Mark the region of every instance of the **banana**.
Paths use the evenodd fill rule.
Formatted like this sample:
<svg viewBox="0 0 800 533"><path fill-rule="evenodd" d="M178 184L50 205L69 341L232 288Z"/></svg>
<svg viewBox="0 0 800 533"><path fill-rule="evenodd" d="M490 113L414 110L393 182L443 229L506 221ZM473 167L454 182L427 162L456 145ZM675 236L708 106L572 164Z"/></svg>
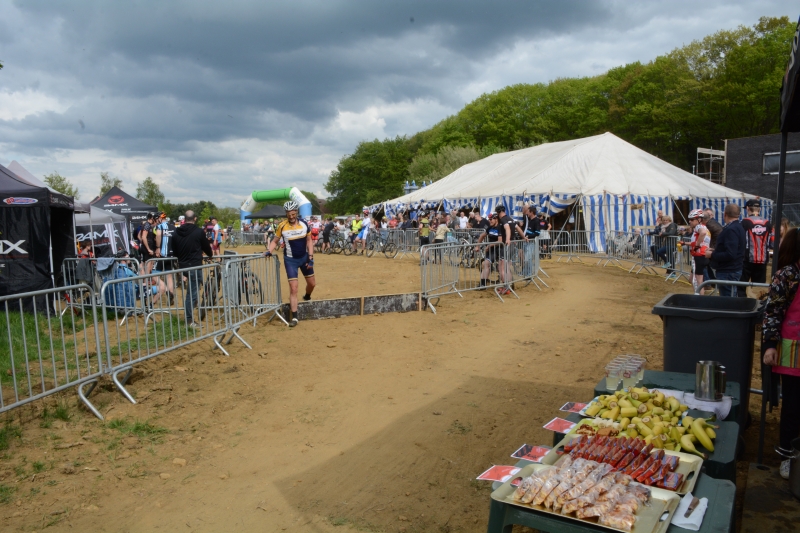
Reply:
<svg viewBox="0 0 800 533"><path fill-rule="evenodd" d="M613 400L608 403L608 407L611 409L618 407L618 402Z"/></svg>
<svg viewBox="0 0 800 533"><path fill-rule="evenodd" d="M687 428L691 426L694 420L694 418L690 416L685 416L682 421L682 425Z"/></svg>
<svg viewBox="0 0 800 533"><path fill-rule="evenodd" d="M649 409L646 403L640 403L640 404L637 409L637 410L639 414L643 414L649 410Z"/></svg>
<svg viewBox="0 0 800 533"><path fill-rule="evenodd" d="M621 398L625 397L628 393L629 392L623 391L625 390L615 391L615 395L618 399Z"/></svg>
<svg viewBox="0 0 800 533"><path fill-rule="evenodd" d="M631 404L633 407L637 408L643 403L631 397L628 400Z"/></svg>
<svg viewBox="0 0 800 533"><path fill-rule="evenodd" d="M637 426L634 424L629 424L627 427L627 436L631 438L636 438L640 435L639 434L637 430Z"/></svg>
<svg viewBox="0 0 800 533"><path fill-rule="evenodd" d="M653 434L653 430L642 421L639 422L635 424L640 434L641 435L648 436L652 436Z"/></svg>
<svg viewBox="0 0 800 533"><path fill-rule="evenodd" d="M670 430L670 438L675 441L679 442L681 438L681 434L679 432L677 427L672 427Z"/></svg>
<svg viewBox="0 0 800 533"><path fill-rule="evenodd" d="M585 412L587 416L594 417L594 416L598 415L601 409L601 405L598 403L592 403L586 410Z"/></svg>
<svg viewBox="0 0 800 533"><path fill-rule="evenodd" d="M664 435L654 435L652 441L651 441L654 447L655 448L660 449L664 447L664 442L660 437Z"/></svg>
<svg viewBox="0 0 800 533"><path fill-rule="evenodd" d="M653 433L653 435L658 436L659 436L664 433L665 429L663 425L657 424L655 424L652 429Z"/></svg>
<svg viewBox="0 0 800 533"><path fill-rule="evenodd" d="M679 402L675 397L671 396L666 399L669 404L670 408L670 410L674 412L675 411L679 410L680 406Z"/></svg>
<svg viewBox="0 0 800 533"><path fill-rule="evenodd" d="M687 411L689 410L689 406L685 404L680 404L680 406L679 406L681 411Z"/></svg>
<svg viewBox="0 0 800 533"><path fill-rule="evenodd" d="M650 417L653 422L653 423L660 422L662 421L661 417L657 415L653 415Z"/></svg>
<svg viewBox="0 0 800 533"><path fill-rule="evenodd" d="M666 412L665 411L663 408L659 407L654 407L652 411L653 413L653 415L662 415Z"/></svg>
<svg viewBox="0 0 800 533"><path fill-rule="evenodd" d="M631 421L630 418L627 417L623 417L619 422L621 428L626 428L630 425Z"/></svg>
<svg viewBox="0 0 800 533"><path fill-rule="evenodd" d="M619 407L615 407L601 414L601 417L604 418L612 420L616 420L619 416L620 409Z"/></svg>
<svg viewBox="0 0 800 533"><path fill-rule="evenodd" d="M622 398L618 400L618 404L623 408L634 408L634 407L630 400L626 398Z"/></svg>
<svg viewBox="0 0 800 533"><path fill-rule="evenodd" d="M641 418L637 417L632 417L631 419L631 423L635 424L639 422L641 422Z"/></svg>
<svg viewBox="0 0 800 533"><path fill-rule="evenodd" d="M648 406L648 410L652 411L656 406L652 401L652 399L646 402L647 406Z"/></svg>
<svg viewBox="0 0 800 533"><path fill-rule="evenodd" d="M643 422L637 422L636 427L639 431L639 435L644 435L645 437L654 435L653 434L653 430Z"/></svg>
<svg viewBox="0 0 800 533"><path fill-rule="evenodd" d="M687 429L686 427L682 426L677 426L676 429L681 436L685 434Z"/></svg>
<svg viewBox="0 0 800 533"><path fill-rule="evenodd" d="M692 424L691 429L692 433L696 436L700 444L710 452L714 452L714 445L710 437L705 431L703 424L704 424L705 420L701 419L696 419Z"/></svg>
<svg viewBox="0 0 800 533"><path fill-rule="evenodd" d="M650 393L648 392L634 391L635 392L631 392L631 397L639 401L644 402L648 401L651 397Z"/></svg>
<svg viewBox="0 0 800 533"><path fill-rule="evenodd" d="M705 431L711 439L716 439L716 433L712 427L707 426L703 429L705 429Z"/></svg>
<svg viewBox="0 0 800 533"><path fill-rule="evenodd" d="M654 424L651 418L649 417L643 417L641 422L649 428L652 429L652 428Z"/></svg>
<svg viewBox="0 0 800 533"><path fill-rule="evenodd" d="M665 396L663 392L659 391L658 391L655 396L653 400L653 404L659 407L663 406L662 405L665 400Z"/></svg>
<svg viewBox="0 0 800 533"><path fill-rule="evenodd" d="M671 441L670 441L665 444L664 448L671 451L675 450L676 444L675 442Z"/></svg>
<svg viewBox="0 0 800 533"><path fill-rule="evenodd" d="M646 436L645 435L644 440L646 445L653 443L654 436L651 434Z"/></svg>
<svg viewBox="0 0 800 533"><path fill-rule="evenodd" d="M630 407L621 407L620 411L620 415L624 417L633 417L637 415L638 413L637 409Z"/></svg>
<svg viewBox="0 0 800 533"><path fill-rule="evenodd" d="M682 449L691 453L698 455L704 459L707 459L707 456L697 450L691 440L689 435L684 435L681 439L680 443Z"/></svg>

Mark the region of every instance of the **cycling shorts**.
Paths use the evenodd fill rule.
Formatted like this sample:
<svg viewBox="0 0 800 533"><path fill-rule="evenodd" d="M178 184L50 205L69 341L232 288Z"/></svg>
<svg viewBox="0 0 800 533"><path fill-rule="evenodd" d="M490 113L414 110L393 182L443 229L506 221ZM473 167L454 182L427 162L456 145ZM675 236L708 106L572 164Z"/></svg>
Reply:
<svg viewBox="0 0 800 533"><path fill-rule="evenodd" d="M366 240L369 234L369 228L367 228L361 230L358 235L358 238L362 240Z"/></svg>
<svg viewBox="0 0 800 533"><path fill-rule="evenodd" d="M307 265L309 258L307 254L301 258L284 257L284 264L288 280L298 280L298 269L306 279L307 278L314 276L314 272L313 267Z"/></svg>

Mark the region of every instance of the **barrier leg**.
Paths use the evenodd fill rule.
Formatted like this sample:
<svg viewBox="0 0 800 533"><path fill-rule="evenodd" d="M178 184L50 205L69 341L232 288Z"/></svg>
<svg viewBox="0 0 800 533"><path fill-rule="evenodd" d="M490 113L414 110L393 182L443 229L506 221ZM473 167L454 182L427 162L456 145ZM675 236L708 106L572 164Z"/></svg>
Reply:
<svg viewBox="0 0 800 533"><path fill-rule="evenodd" d="M101 420L105 420L102 415L88 399L88 397L92 392L98 384L98 380L94 380L81 383L78 387L78 396L81 401L95 416ZM84 392L84 386L90 385L89 389Z"/></svg>
<svg viewBox="0 0 800 533"><path fill-rule="evenodd" d="M127 390L124 385L126 384L133 370L133 367L124 367L118 369L112 373L112 380L115 385L120 392L133 404L137 403L130 393ZM123 371L127 372L121 381L118 376Z"/></svg>

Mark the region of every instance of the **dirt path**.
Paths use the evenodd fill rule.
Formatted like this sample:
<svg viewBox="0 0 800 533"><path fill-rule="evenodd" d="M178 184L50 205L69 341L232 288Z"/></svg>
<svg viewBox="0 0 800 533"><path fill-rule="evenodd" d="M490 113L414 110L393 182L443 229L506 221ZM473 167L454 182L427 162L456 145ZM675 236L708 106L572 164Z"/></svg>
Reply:
<svg viewBox="0 0 800 533"><path fill-rule="evenodd" d="M538 292L530 286L504 304L487 292L441 299L437 316L428 312L357 317L303 323L294 330L271 324L241 331L255 349L232 344L231 358L220 357L207 342L142 364L131 386L141 404L129 405L108 385L94 397L110 420L103 424L76 407L75 395L64 395L70 417L66 422L49 416L32 407L11 413L22 437L11 436L0 470L0 484L9 503L0 505L6 531L209 531L485 531L491 484L473 479L491 464L513 464L509 454L523 443L550 443L553 435L542 427L565 401L588 401L603 364L616 353L644 353L654 368L661 367L661 322L649 310L666 292L688 292L687 285L671 285L653 277L631 275L619 269L547 263L551 291ZM323 257L318 260L320 296L418 291L418 272L412 260L395 264L383 259Z"/></svg>

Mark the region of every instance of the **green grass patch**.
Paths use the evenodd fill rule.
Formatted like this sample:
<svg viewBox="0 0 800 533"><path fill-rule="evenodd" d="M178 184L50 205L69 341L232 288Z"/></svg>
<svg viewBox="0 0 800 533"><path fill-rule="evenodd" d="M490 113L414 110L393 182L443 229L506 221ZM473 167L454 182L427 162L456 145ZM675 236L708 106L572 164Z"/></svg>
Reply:
<svg viewBox="0 0 800 533"><path fill-rule="evenodd" d="M0 484L0 504L5 504L11 501L13 494L17 491L16 487L3 484Z"/></svg>
<svg viewBox="0 0 800 533"><path fill-rule="evenodd" d="M116 419L109 422L107 427L117 430L123 434L136 436L141 440L152 442L160 442L165 434L169 432L166 428L154 425L147 421L133 421L127 419Z"/></svg>
<svg viewBox="0 0 800 533"><path fill-rule="evenodd" d="M5 450L9 449L11 441L15 438L20 438L22 433L20 427L11 425L6 425L0 429L0 450Z"/></svg>

